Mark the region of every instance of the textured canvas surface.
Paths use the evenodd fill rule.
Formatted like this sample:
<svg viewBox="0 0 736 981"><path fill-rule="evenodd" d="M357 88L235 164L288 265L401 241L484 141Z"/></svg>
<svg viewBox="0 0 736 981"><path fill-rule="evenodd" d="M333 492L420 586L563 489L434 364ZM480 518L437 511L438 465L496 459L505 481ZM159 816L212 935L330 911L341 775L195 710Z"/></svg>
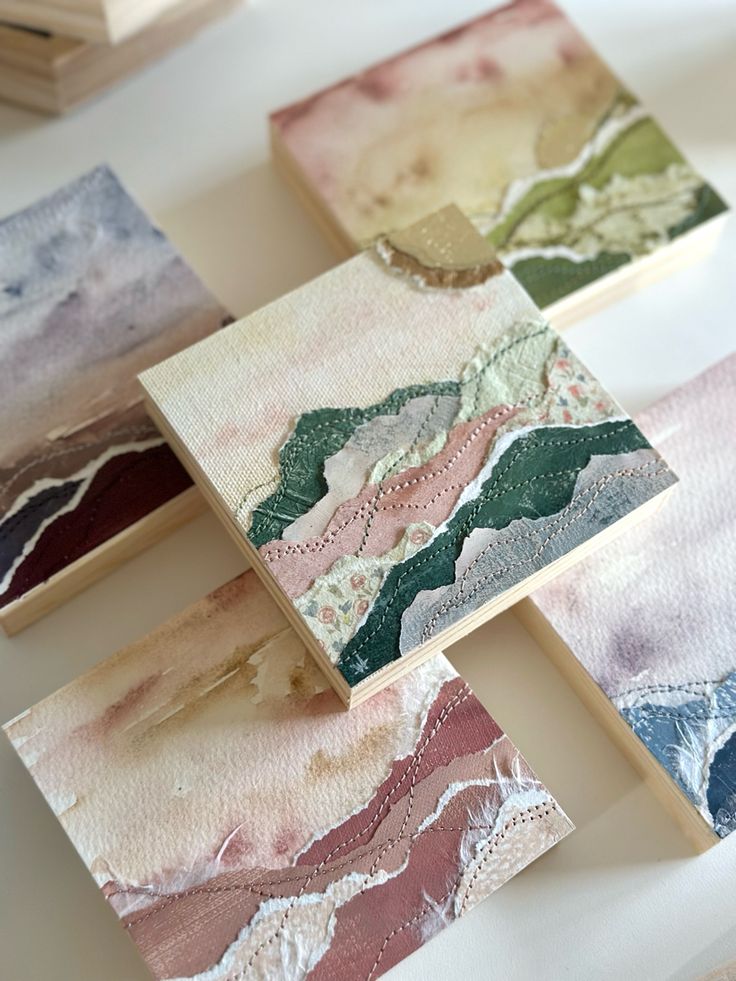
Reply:
<svg viewBox="0 0 736 981"><path fill-rule="evenodd" d="M640 432L545 321L512 276L499 267L485 243L455 208L418 225L448 264L439 271L385 241L302 288L143 374L143 383L170 428L305 623L325 654L353 688L624 516L673 482L674 477ZM459 269L445 259L453 241L442 215L456 215L466 252L475 241L488 262ZM480 280L462 289L439 284L449 277Z"/></svg>
<svg viewBox="0 0 736 981"><path fill-rule="evenodd" d="M8 736L156 978L193 978L209 981L375 978L476 904L572 830L570 821L512 744L442 655L347 714L255 575L251 571L225 585L135 645L131 646L5 726Z"/></svg>
<svg viewBox="0 0 736 981"><path fill-rule="evenodd" d="M302 179L357 247L364 247L380 234L400 228L453 201L472 218L541 307L547 305L655 250L724 209L722 200L693 169L652 118L605 65L560 9L546 0L517 0L273 114L272 120Z"/></svg>
<svg viewBox="0 0 736 981"><path fill-rule="evenodd" d="M110 170L102 166L27 209L0 222L0 388L3 394L3 436L0 454L0 606L18 598L189 487L189 478L146 416L135 376L140 370L220 327L227 314L125 191Z"/></svg>
<svg viewBox="0 0 736 981"><path fill-rule="evenodd" d="M640 414L637 422L676 469L682 484L662 511L537 593L533 600L638 736L678 784L719 836L724 837L736 828L736 496L733 485L736 403L736 355L731 356Z"/></svg>

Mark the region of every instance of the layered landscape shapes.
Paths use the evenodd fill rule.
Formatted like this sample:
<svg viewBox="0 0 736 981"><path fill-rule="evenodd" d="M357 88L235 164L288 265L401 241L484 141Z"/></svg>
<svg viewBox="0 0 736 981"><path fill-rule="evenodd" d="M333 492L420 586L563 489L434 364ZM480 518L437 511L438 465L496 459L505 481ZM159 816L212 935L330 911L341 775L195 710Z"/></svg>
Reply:
<svg viewBox="0 0 736 981"><path fill-rule="evenodd" d="M730 356L640 414L636 421L676 469L682 485L662 511L533 595L534 604L619 712L631 731L666 771L715 835L725 837L736 828L736 629L732 615L736 601L736 495L733 484L734 415L736 411L736 355Z"/></svg>
<svg viewBox="0 0 736 981"><path fill-rule="evenodd" d="M248 571L5 726L6 733L156 979L188 978L203 981L234 981L245 978L376 978L479 902L567 834L572 826L554 798L442 654L348 714L254 573Z"/></svg>
<svg viewBox="0 0 736 981"><path fill-rule="evenodd" d="M312 205L343 250L355 251L453 201L471 218L541 307L549 306L622 267L654 253L726 209L722 199L692 167L643 106L615 76L559 8L547 0L515 0L272 114L275 159Z"/></svg>
<svg viewBox="0 0 736 981"><path fill-rule="evenodd" d="M136 372L220 327L228 318L224 309L129 196L109 169L101 166L29 208L0 222L0 375L5 423L0 461L0 606L11 604L131 527L190 487L190 479L145 413L136 380Z"/></svg>
<svg viewBox="0 0 736 981"><path fill-rule="evenodd" d="M411 657L573 551L670 487L676 478L634 424L544 320L527 295L457 209L450 208L414 227L422 234L386 241L213 337L145 373L142 378L157 419L202 484L288 612L306 632L322 661L354 690L404 658ZM443 260L433 265L428 256L433 247ZM457 257L455 243L461 242L464 266Z"/></svg>

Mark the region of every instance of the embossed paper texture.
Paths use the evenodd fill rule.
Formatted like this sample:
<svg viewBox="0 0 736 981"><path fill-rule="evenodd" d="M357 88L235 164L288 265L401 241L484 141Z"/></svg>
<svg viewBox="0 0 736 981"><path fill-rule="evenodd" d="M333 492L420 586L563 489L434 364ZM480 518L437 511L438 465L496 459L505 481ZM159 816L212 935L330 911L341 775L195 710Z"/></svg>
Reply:
<svg viewBox="0 0 736 981"><path fill-rule="evenodd" d="M348 714L255 575L249 571L5 726L6 733L156 978L194 978L209 981L375 978L497 888L572 830L569 820L511 742L441 655Z"/></svg>
<svg viewBox="0 0 736 981"><path fill-rule="evenodd" d="M534 595L535 603L637 735L721 838L736 828L736 594L736 494L733 489L734 419L736 415L736 355L732 355L642 413L637 421L676 469L682 485L659 513Z"/></svg>
<svg viewBox="0 0 736 981"><path fill-rule="evenodd" d="M648 254L724 210L723 202L676 148L649 113L618 80L559 8L545 0L517 0L275 113L271 120L297 179L358 249L377 236L401 228L453 200L469 215L541 307L549 305L614 270Z"/></svg>
<svg viewBox="0 0 736 981"><path fill-rule="evenodd" d="M177 443L183 446L239 533L245 537L318 646L353 691L375 673L426 644L637 508L674 482L673 475L642 434L546 322L513 277L493 260L443 274L481 280L466 288L429 285L438 270L408 260L393 242L384 241L333 271L142 375L143 383ZM455 211L462 227L487 250L472 226Z"/></svg>
<svg viewBox="0 0 736 981"><path fill-rule="evenodd" d="M186 489L191 481L145 414L135 376L139 370L220 327L226 313L106 167L100 167L22 212L0 222L0 387L3 393L3 437L0 455L0 606L22 596Z"/></svg>

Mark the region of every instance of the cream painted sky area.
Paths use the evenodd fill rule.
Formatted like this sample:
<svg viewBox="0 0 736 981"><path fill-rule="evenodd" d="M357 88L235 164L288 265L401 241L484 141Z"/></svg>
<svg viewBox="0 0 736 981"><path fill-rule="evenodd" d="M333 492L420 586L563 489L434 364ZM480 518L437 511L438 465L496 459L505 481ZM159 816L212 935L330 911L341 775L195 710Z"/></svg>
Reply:
<svg viewBox="0 0 736 981"><path fill-rule="evenodd" d="M323 407L366 406L385 399L395 388L458 377L480 345L491 342L521 319L540 317L536 307L509 273L494 276L475 288L461 290L421 289L405 277L391 273L371 251L358 256L237 323L143 373L142 384L229 509L235 509L248 489L278 476L278 452L300 414Z"/></svg>
<svg viewBox="0 0 736 981"><path fill-rule="evenodd" d="M84 860L101 884L111 878L128 883L173 883L182 888L216 869L215 857L232 831L235 842L226 862L235 861L242 846L242 864L275 868L288 864L295 851L366 803L389 773L394 762L413 751L426 712L443 682L457 676L443 656L433 658L410 676L351 712L345 711L253 573L246 573L8 724L7 733ZM146 808L131 808L131 801L146 801Z"/></svg>
<svg viewBox="0 0 736 981"><path fill-rule="evenodd" d="M281 136L306 179L354 240L364 245L378 235L401 227L452 201L470 215L494 213L500 206L505 189L513 181L574 160L619 92L619 82L560 10L543 0L529 0L470 22L458 32L401 54L311 98L299 112L274 117Z"/></svg>

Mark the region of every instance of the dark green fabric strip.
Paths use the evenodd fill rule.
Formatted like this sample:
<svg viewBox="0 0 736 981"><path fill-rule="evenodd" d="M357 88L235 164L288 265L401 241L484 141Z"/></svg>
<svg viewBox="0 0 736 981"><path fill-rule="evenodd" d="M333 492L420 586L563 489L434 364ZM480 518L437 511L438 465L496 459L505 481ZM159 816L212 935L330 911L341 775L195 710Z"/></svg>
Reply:
<svg viewBox="0 0 736 981"><path fill-rule="evenodd" d="M279 453L280 483L276 490L255 509L248 538L256 548L280 537L287 526L311 509L327 492L327 484L323 474L325 461L344 446L357 427L380 415L397 414L408 401L424 395L460 395L460 384L455 381L449 380L420 385L395 390L382 402L363 408L326 408L307 413L299 418L294 431Z"/></svg>
<svg viewBox="0 0 736 981"><path fill-rule="evenodd" d="M448 524L446 531L425 548L391 570L366 621L346 647L337 666L351 687L398 657L402 615L420 591L433 589L454 581L455 563L467 535L475 528L505 528L512 520L553 515L564 508L572 498L577 478L593 456L625 453L650 446L633 422L619 420L575 429L560 427L539 428L516 440L499 459L477 497L462 506Z"/></svg>

